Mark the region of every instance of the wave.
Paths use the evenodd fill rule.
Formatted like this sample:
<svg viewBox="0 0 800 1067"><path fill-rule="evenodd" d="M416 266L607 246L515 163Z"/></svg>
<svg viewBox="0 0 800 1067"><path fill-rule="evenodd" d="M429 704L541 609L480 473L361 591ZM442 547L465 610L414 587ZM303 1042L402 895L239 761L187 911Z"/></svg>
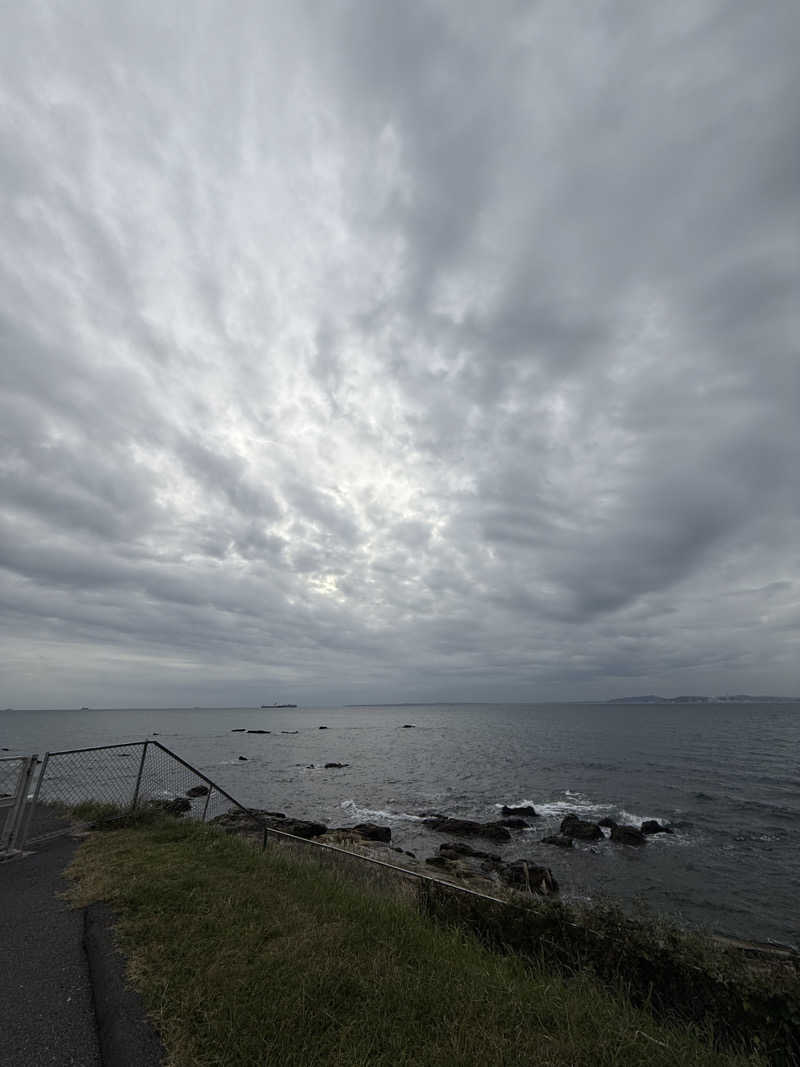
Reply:
<svg viewBox="0 0 800 1067"><path fill-rule="evenodd" d="M508 806L521 806L532 805L540 817L553 820L560 819L570 813L595 821L597 817L608 816L623 824L639 825L647 819L658 818L660 822L663 816L645 815L634 813L612 802L597 803L583 794L569 790L563 790L563 798L546 802L539 802L526 798L515 802ZM501 809L506 802L493 804L494 809ZM666 837L671 835L653 835L659 837Z"/></svg>
<svg viewBox="0 0 800 1067"><path fill-rule="evenodd" d="M340 807L347 812L349 817L360 820L381 819L392 821L422 822L426 816L403 812L392 812L379 809L360 808L352 798L341 801Z"/></svg>

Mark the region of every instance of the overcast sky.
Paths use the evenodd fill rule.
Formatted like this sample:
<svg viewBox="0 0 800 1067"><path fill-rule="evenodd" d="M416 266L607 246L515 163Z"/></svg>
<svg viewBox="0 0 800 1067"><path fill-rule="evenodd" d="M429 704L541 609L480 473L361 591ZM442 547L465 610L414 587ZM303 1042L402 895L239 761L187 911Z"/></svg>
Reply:
<svg viewBox="0 0 800 1067"><path fill-rule="evenodd" d="M604 698L633 693L800 692L800 11L796 2L435 2L24 2L0 10L0 705L32 706Z"/></svg>

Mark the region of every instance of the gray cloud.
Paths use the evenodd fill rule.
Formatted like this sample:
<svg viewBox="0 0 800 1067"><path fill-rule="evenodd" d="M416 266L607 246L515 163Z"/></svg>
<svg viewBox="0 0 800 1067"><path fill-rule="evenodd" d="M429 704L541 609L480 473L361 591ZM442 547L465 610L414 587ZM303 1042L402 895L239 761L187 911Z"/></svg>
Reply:
<svg viewBox="0 0 800 1067"><path fill-rule="evenodd" d="M800 481L798 466L800 211L797 140L800 22L790 0L765 9L716 1L663 8L547 4L258 5L145 8L85 1L63 9L16 5L0 14L0 608L5 704L206 702L209 693L254 703L275 684L301 701L606 697L622 690L798 692Z"/></svg>

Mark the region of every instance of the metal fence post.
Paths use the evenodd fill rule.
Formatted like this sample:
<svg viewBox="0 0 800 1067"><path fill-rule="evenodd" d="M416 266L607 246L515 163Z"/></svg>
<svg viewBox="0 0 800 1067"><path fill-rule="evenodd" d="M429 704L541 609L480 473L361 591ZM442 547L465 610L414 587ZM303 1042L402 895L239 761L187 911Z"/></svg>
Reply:
<svg viewBox="0 0 800 1067"><path fill-rule="evenodd" d="M46 751L32 799L26 803L21 822L18 831L18 846L20 851L24 851L24 846L27 839L30 823L38 801L41 787L48 763L49 753ZM30 765L26 779L26 790L39 756L35 754L30 757Z"/></svg>
<svg viewBox="0 0 800 1067"><path fill-rule="evenodd" d="M131 805L131 811L135 811L137 804L147 751L148 743L149 743L146 739L143 743L143 749L134 790L134 793Z"/></svg>
<svg viewBox="0 0 800 1067"><path fill-rule="evenodd" d="M202 818L201 822L205 823L210 800L212 791L209 787L206 795Z"/></svg>

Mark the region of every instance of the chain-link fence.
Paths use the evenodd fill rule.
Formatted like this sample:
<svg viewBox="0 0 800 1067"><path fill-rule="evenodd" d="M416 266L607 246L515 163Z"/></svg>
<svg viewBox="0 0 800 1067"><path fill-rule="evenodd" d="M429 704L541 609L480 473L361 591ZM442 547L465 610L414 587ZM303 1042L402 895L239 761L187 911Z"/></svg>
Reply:
<svg viewBox="0 0 800 1067"><path fill-rule="evenodd" d="M28 816L26 843L32 844L69 829L69 815L84 815L88 818L128 813L136 808L157 806L168 812L206 821L232 808L242 809L242 805L205 775L156 741L145 741L50 753L45 756Z"/></svg>

